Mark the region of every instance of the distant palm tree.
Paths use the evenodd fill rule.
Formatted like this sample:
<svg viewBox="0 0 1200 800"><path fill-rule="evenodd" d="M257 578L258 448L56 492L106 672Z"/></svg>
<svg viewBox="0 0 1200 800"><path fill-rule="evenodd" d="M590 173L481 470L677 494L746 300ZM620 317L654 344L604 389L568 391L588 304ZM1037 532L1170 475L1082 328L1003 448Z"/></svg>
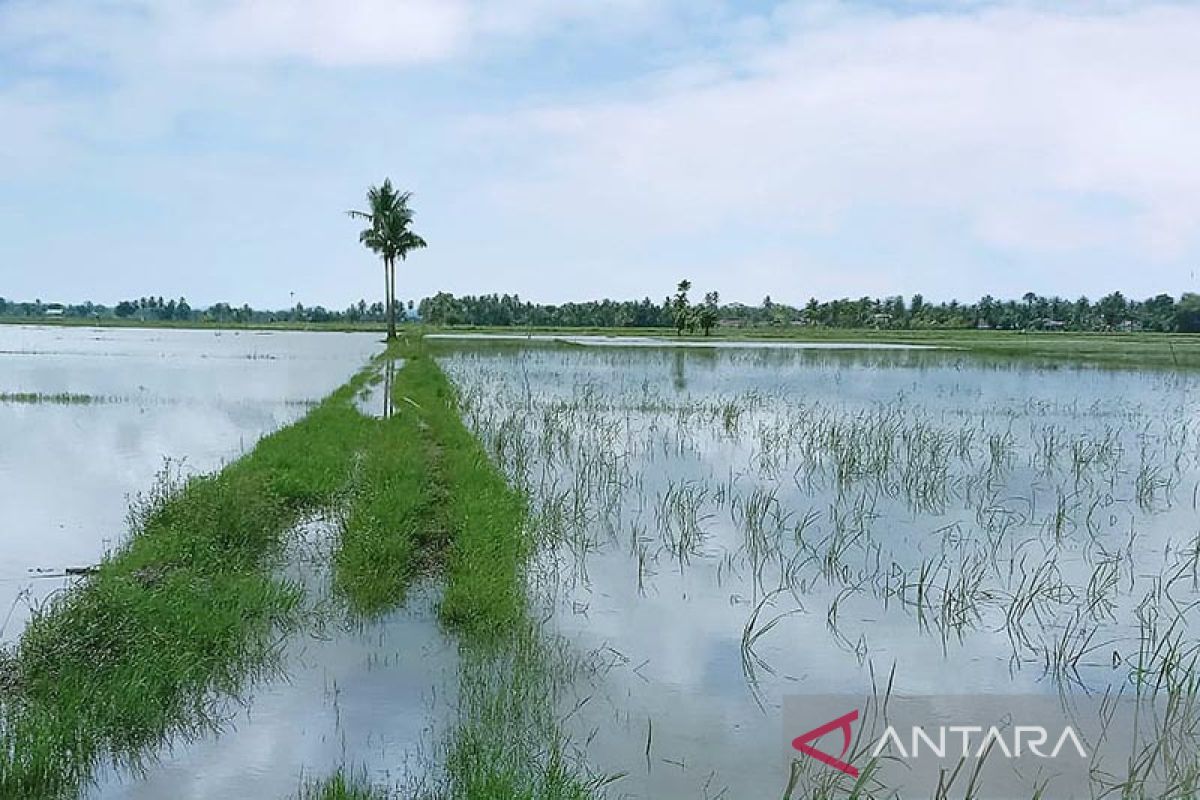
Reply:
<svg viewBox="0 0 1200 800"><path fill-rule="evenodd" d="M385 293L389 340L396 338L395 311L395 262L397 257L404 261L410 251L426 247L426 242L410 229L413 219L413 212L408 204L412 193L396 191L389 179L385 179L380 187L371 186L367 193L368 211L353 210L346 212L353 218L366 220L370 225L359 234L360 242L383 259L385 270Z"/></svg>

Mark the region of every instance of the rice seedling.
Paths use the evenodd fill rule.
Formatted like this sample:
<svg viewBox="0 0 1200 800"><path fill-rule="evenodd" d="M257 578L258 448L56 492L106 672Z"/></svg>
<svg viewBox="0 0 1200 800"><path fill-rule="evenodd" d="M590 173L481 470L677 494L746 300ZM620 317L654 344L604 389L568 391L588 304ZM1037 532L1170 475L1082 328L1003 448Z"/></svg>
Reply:
<svg viewBox="0 0 1200 800"><path fill-rule="evenodd" d="M772 606L775 598L780 595L782 591L776 591L762 599L754 608L742 632L741 643L741 657L743 673L752 694L761 707L765 707L759 689L758 674L760 670L774 675L773 667L755 652L755 646L761 638L769 633L787 617L804 612L801 607L779 613L760 623L760 616L765 608Z"/></svg>
<svg viewBox="0 0 1200 800"><path fill-rule="evenodd" d="M753 699L770 707L788 687L788 659L803 665L814 650L852 676L877 656L900 653L926 673L995 659L1006 661L1013 684L1045 676L1065 691L1172 680L1192 671L1184 649L1163 644L1167 623L1197 599L1200 554L1191 517L1200 492L1200 449L1188 418L1198 410L1183 384L1166 380L1146 382L1149 402L1137 402L1111 387L1133 385L1103 373L1051 376L1057 393L1037 385L1038 371L969 363L966 371L816 357L722 355L736 379L694 378L682 386L668 378L679 362L650 352L638 359L578 348L568 352L545 347L513 357L487 351L447 351L442 362L467 401L463 416L513 482L527 489L550 564L570 565L574 580L547 583L552 609L580 607L628 622L627 645L663 656L635 616L642 607L666 608L677 640L703 642L725 607L749 603L754 623L727 621L731 638L749 643L735 663ZM780 644L781 658L760 665L766 599L789 595L814 614L803 643ZM988 390L991 371L1021 382L1011 396ZM891 394L865 386L864 375L891 387L907 369L914 377ZM1200 631L1189 609L1175 630ZM1192 503L1176 503L1175 493L1191 483ZM670 730L655 717L655 745ZM659 556L671 559L674 570L657 569ZM954 792L961 792L970 775L958 774Z"/></svg>
<svg viewBox="0 0 1200 800"><path fill-rule="evenodd" d="M297 796L298 800L386 800L399 796L386 789L373 785L361 772L340 768L325 778L307 780L301 788Z"/></svg>

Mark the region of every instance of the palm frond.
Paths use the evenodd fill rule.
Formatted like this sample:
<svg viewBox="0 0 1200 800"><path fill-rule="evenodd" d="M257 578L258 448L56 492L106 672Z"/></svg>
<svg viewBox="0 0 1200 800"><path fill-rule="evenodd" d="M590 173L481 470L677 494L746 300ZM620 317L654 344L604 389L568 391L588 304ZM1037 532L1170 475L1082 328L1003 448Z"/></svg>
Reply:
<svg viewBox="0 0 1200 800"><path fill-rule="evenodd" d="M370 186L367 192L368 211L351 210L346 213L352 218L368 221L371 225L359 233L359 242L386 260L393 260L398 256L402 259L406 258L407 252L427 246L425 240L410 230L415 215L409 205L412 196L412 192L397 192L389 179L385 179L380 186Z"/></svg>
<svg viewBox="0 0 1200 800"><path fill-rule="evenodd" d="M406 232L398 239L396 251L401 259L406 259L407 255L410 251L424 248L428 245L425 240L417 234L410 232Z"/></svg>

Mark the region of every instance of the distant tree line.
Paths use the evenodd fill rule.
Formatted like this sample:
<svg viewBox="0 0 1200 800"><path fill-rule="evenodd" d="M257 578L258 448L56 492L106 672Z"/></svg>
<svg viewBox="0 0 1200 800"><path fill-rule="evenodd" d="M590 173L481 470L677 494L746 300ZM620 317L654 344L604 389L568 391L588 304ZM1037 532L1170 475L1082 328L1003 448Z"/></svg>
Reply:
<svg viewBox="0 0 1200 800"><path fill-rule="evenodd" d="M921 295L820 301L812 299L802 306L777 302L766 296L760 304L721 303L717 292L708 292L700 303L690 301L691 282L681 281L673 294L655 302L652 298L543 304L524 301L516 293L457 296L443 292L419 301L397 302L399 308L431 324L512 327L610 328L659 328L680 332L707 332L719 327L811 326L828 328L1058 330L1081 331L1132 330L1175 332L1200 332L1200 294L1186 293L1177 299L1166 293L1142 300L1130 300L1117 291L1093 302L1084 296L1074 301L1028 293L1019 299L999 300L987 295L975 303L927 302ZM265 310L221 302L204 308L193 307L185 298L142 297L107 306L90 302L72 305L0 299L0 317L21 319L57 316L70 318L258 324L284 322L384 323L388 317L383 303L362 300L341 311L299 304L289 309Z"/></svg>
<svg viewBox="0 0 1200 800"><path fill-rule="evenodd" d="M269 310L251 308L247 303L237 307L223 301L204 308L193 307L184 297L165 300L160 296L123 300L111 306L89 302L77 304L45 303L41 299L30 302L17 302L0 297L0 317L22 319L61 317L77 319L110 320L263 324L277 322L303 322L384 323L387 317L383 302L368 303L363 299L343 310L330 310L318 305L307 307L300 303L289 309ZM416 309L412 300L407 303L408 310Z"/></svg>
<svg viewBox="0 0 1200 800"><path fill-rule="evenodd" d="M708 292L702 305L693 306L687 297L692 284L685 279L678 285L676 293L659 303L650 299L618 301L606 300L554 305L522 301L518 295L498 294L459 297L443 292L422 300L418 308L420 318L432 324L447 325L561 327L568 328L675 328L679 333L701 329L707 334L722 318L718 292Z"/></svg>
<svg viewBox="0 0 1200 800"><path fill-rule="evenodd" d="M678 332L708 331L717 326L732 327L804 325L835 328L925 329L936 328L990 328L1006 330L1070 330L1074 331L1137 330L1172 332L1200 332L1200 294L1184 293L1179 300L1165 293L1143 300L1130 300L1117 291L1094 302L1085 297L1070 300L1027 293L1019 300L999 300L987 295L975 303L928 302L920 295L821 301L810 299L803 307L777 302L767 295L758 306L738 303L720 304L718 292L707 292L702 303L692 304L688 297L691 282L681 281L674 295L657 302L648 297L638 301L605 300L557 305L531 303L514 294L457 297L443 292L419 302L420 318L431 323L450 325L559 327L641 327L674 329Z"/></svg>

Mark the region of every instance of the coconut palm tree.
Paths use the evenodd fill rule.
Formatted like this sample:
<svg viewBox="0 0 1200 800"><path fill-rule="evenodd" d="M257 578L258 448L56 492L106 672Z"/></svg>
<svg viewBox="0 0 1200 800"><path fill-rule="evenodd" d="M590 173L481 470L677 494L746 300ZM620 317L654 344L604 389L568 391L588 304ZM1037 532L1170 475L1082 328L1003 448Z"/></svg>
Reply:
<svg viewBox="0 0 1200 800"><path fill-rule="evenodd" d="M385 273L385 294L388 323L388 339L396 338L395 311L395 259L406 260L408 253L426 246L426 242L411 230L413 212L408 204L412 193L396 191L389 179L385 179L380 187L371 186L367 192L368 210L364 211L351 210L347 213L353 218L366 220L370 225L360 233L359 239L362 244L380 256L384 263Z"/></svg>

